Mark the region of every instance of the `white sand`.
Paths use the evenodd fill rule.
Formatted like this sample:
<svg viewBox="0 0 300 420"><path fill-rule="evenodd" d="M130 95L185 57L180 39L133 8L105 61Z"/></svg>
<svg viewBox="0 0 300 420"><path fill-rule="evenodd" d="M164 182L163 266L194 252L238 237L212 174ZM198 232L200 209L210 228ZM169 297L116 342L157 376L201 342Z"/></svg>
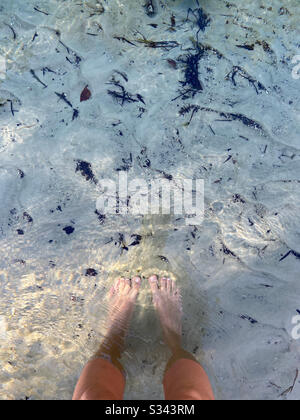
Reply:
<svg viewBox="0 0 300 420"><path fill-rule="evenodd" d="M198 38L208 48L199 64L199 75L204 89L189 100L171 100L179 95L180 80L184 80L184 63L175 70L165 60L183 58L192 50L197 28L192 22L184 22L188 6L195 7L194 1L159 1L158 15L153 18L145 16L144 0L106 0L103 15L96 1L20 0L3 0L1 4L0 53L7 58L7 76L0 84L0 248L0 399L69 399L81 369L101 338L106 311L102 296L117 274L166 272L175 277L183 289L185 310L185 343L208 370L218 399L299 399L298 381L292 393L282 395L293 383L299 363L300 342L291 339L292 319L299 307L299 205L299 81L292 78L292 58L298 53L299 1L285 0L286 11L279 12L282 1L238 1L230 7L220 0L200 1L212 22ZM160 170L179 178L201 178L205 180L206 219L197 230L172 217L108 217L102 225L94 212L99 188L76 171L76 159L89 162L97 179L114 177L132 153L130 177L154 178ZM141 294L123 362L128 372L126 398L162 399L161 379L168 355L163 346L146 283ZM117 104L107 92L113 74L133 94L142 94L146 103ZM157 41L176 41L181 45L169 51L147 48L136 40L143 37ZM241 114L261 125L261 130L246 126L240 120L221 122L225 117L208 109L224 113ZM122 253L117 241L121 232L127 245L131 243L133 233L144 236L141 244ZM236 86L225 77L238 65L257 82L251 84L240 74L235 76ZM186 123L192 115L179 116L180 107L188 104L201 106L188 127ZM93 98L80 104L80 93L88 84ZM65 95L80 116L72 122L73 110L54 93ZM172 12L176 18L177 31L169 31ZM88 267L98 271L97 277L85 277ZM76 229L69 237L63 230L67 225ZM114 35L134 42L136 46L117 40ZM254 45L253 51L236 46ZM256 92L259 81L266 89ZM126 73L126 82L115 70ZM151 167L145 167L146 158L151 161ZM165 256L170 263L161 261L159 256ZM47 87L34 78L31 70ZM280 261L291 250L295 251Z"/></svg>

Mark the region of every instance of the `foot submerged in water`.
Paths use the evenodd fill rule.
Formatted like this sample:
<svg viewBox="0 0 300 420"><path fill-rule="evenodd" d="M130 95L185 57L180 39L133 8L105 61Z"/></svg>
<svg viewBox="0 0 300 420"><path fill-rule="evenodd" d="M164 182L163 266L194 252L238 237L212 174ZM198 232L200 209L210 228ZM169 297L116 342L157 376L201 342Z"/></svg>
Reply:
<svg viewBox="0 0 300 420"><path fill-rule="evenodd" d="M109 315L107 321L107 332L99 351L94 357L104 358L112 361L124 374L124 370L119 360L124 349L125 339L133 313L135 304L141 285L141 277L134 277L132 280L123 278L118 279L110 291L107 297L109 302ZM149 279L154 305L158 314L163 332L166 345L168 346L172 353L172 357L167 365L167 371L173 363L180 359L188 359L196 361L194 357L182 348L182 302L180 290L172 280L164 277L159 280L157 276L153 275Z"/></svg>
<svg viewBox="0 0 300 420"><path fill-rule="evenodd" d="M180 290L172 279L163 277L159 282L158 276L154 275L149 278L149 281L153 296L153 302L158 314L162 328L166 344L171 349L172 353L181 347L182 335L182 302Z"/></svg>
<svg viewBox="0 0 300 420"><path fill-rule="evenodd" d="M123 278L118 279L110 290L108 297L109 305L110 307L107 326L109 330L122 330L126 333L132 316L135 304L139 291L141 283L141 277L134 277L132 280Z"/></svg>
<svg viewBox="0 0 300 420"><path fill-rule="evenodd" d="M109 314L107 320L105 338L100 350L100 354L106 354L113 355L115 359L119 358L124 346L124 341L128 331L129 326L133 313L135 304L141 285L141 277L135 277L132 279L119 278L109 292L107 297L109 304Z"/></svg>

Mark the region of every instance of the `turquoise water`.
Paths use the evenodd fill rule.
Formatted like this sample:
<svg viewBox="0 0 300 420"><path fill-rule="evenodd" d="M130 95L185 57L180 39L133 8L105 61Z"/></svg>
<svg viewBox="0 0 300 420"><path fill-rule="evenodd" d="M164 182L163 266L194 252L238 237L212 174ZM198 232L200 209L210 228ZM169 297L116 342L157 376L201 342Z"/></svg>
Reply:
<svg viewBox="0 0 300 420"><path fill-rule="evenodd" d="M154 1L154 14L144 7L145 0L117 1L1 1L0 53L5 59L5 76L0 81L0 237L1 245L0 272L0 399L69 399L81 369L101 340L107 310L103 298L114 277L123 274L167 273L177 280L183 291L185 311L185 344L208 370L218 399L278 399L292 385L299 362L299 343L291 338L292 319L299 309L299 110L298 79L293 78L293 58L299 54L299 3L293 0L268 2L256 0L250 3L218 1ZM204 179L205 185L205 219L200 227L186 226L184 217L166 216L134 217L115 215L104 218L95 213L100 190L99 181L104 178L117 179L119 169L125 169L131 179L139 177L148 180L163 177ZM168 355L162 343L146 282L138 303L123 362L128 373L126 398L162 399L161 379ZM121 100L107 91L121 93L114 81L122 85L131 100ZM80 95L87 84L92 95L88 101L80 102ZM294 399L295 392L283 396Z"/></svg>

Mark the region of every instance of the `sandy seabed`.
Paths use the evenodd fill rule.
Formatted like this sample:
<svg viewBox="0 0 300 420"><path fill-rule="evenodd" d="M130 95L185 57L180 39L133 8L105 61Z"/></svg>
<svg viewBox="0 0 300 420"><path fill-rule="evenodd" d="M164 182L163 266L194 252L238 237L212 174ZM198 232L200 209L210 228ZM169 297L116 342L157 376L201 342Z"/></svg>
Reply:
<svg viewBox="0 0 300 420"><path fill-rule="evenodd" d="M103 333L107 308L102 298L117 275L167 273L178 281L183 291L185 312L184 337L186 348L198 358L210 374L217 399L299 399L298 373L300 342L292 339L292 319L299 310L300 225L299 120L299 80L292 77L293 57L299 53L299 22L300 6L298 0L261 0L228 2L220 0L186 1L154 1L154 15L147 13L144 0L120 1L2 0L0 7L0 55L6 59L6 73L0 80L0 394L1 399L70 399L81 368L96 348ZM95 213L102 178L117 179L119 170L125 170L131 178L141 177L148 180L160 177L205 179L205 219L201 226L186 226L183 217L169 216L103 216ZM137 306L123 362L128 373L126 399L161 399L163 394L161 382L167 356L152 306L149 289L145 281ZM81 93L87 85L92 95L88 101L79 102ZM123 94L120 100L108 90ZM186 20L189 7L196 10Z"/></svg>

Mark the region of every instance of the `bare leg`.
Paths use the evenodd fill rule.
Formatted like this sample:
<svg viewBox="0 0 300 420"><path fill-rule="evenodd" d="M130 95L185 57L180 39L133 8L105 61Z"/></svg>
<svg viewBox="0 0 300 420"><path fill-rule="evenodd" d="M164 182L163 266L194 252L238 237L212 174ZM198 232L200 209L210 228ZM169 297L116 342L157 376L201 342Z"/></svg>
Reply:
<svg viewBox="0 0 300 420"><path fill-rule="evenodd" d="M182 344L182 304L180 291L172 280L168 278L163 278L159 281L156 275L150 277L149 281L153 296L153 301L159 317L163 332L165 342L171 351L172 355L167 365L166 370L167 370L177 361L181 359L189 359L197 362L195 358L189 353L183 349Z"/></svg>
<svg viewBox="0 0 300 420"><path fill-rule="evenodd" d="M87 363L82 372L75 388L73 396L73 400L122 400L124 395L125 383L125 372L119 360L123 351L125 339L133 312L136 299L140 289L141 281L140 277L136 277L131 280L122 278L118 279L110 291L107 297L109 304L109 313L106 325L107 332L101 345L98 351L91 360Z"/></svg>
<svg viewBox="0 0 300 420"><path fill-rule="evenodd" d="M124 343L133 312L136 299L138 295L141 283L141 277L136 277L131 280L122 278L118 279L114 286L110 290L108 297L110 304L110 310L107 322L107 333L97 353L95 354L94 359L99 358L103 358L110 361L124 374L124 370L119 360L124 349Z"/></svg>

